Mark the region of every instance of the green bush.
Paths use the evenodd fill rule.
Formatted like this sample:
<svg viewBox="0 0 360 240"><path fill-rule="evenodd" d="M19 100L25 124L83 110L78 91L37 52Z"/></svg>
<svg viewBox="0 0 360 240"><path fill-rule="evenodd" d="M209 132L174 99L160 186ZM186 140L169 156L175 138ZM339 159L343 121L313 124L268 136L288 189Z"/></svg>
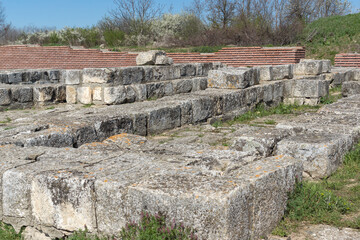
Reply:
<svg viewBox="0 0 360 240"><path fill-rule="evenodd" d="M105 41L106 45L109 46L113 47L121 45L125 38L125 34L123 31L119 30L105 30L103 33L103 34Z"/></svg>

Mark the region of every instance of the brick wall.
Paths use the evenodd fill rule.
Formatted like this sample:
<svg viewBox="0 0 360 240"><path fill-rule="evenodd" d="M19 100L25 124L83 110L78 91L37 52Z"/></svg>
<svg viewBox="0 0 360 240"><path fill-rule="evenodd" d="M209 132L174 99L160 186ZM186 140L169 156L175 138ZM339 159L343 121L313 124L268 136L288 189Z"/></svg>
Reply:
<svg viewBox="0 0 360 240"><path fill-rule="evenodd" d="M73 69L130 66L136 65L136 53L120 52L105 52L95 49L73 49L66 46L47 47L18 45L0 46L0 70L11 69ZM224 48L217 52L209 54L191 53L168 53L169 56L173 58L175 63L212 62L221 62L235 67L240 66L275 65L298 63L301 58L305 58L305 49L301 47L273 48L249 47L233 47L231 48Z"/></svg>
<svg viewBox="0 0 360 240"><path fill-rule="evenodd" d="M335 57L335 66L340 67L360 67L360 54L356 53L340 53L342 54L337 54Z"/></svg>

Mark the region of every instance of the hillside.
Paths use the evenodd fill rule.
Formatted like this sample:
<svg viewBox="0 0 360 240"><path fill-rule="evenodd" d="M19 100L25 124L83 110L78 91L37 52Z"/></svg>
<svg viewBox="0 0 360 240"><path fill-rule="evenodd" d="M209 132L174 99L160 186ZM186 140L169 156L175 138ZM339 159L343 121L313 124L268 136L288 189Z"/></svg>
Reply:
<svg viewBox="0 0 360 240"><path fill-rule="evenodd" d="M344 16L338 16L323 18L313 22L306 27L301 38L301 44L306 46L306 58L326 59L330 59L334 62L334 58L337 53L360 52L360 13L356 14L351 14Z"/></svg>

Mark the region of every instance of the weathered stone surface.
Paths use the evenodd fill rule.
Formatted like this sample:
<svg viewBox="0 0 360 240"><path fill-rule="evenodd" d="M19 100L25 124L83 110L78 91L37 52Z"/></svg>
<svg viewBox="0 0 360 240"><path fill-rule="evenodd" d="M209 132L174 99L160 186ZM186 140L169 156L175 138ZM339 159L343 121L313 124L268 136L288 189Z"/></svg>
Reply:
<svg viewBox="0 0 360 240"><path fill-rule="evenodd" d="M51 238L43 233L32 227L26 227L26 228L22 234L24 240L51 240Z"/></svg>
<svg viewBox="0 0 360 240"><path fill-rule="evenodd" d="M22 88L13 89L12 92L12 99L13 101L23 103L28 102L32 102L33 100L33 89L30 87L20 87Z"/></svg>
<svg viewBox="0 0 360 240"><path fill-rule="evenodd" d="M102 93L102 89L104 88L100 87L94 87L92 90L93 101L101 101L103 100L102 95L103 95Z"/></svg>
<svg viewBox="0 0 360 240"><path fill-rule="evenodd" d="M290 79L294 78L293 77L293 66L291 65L279 65L277 66L273 66L272 68L273 80Z"/></svg>
<svg viewBox="0 0 360 240"><path fill-rule="evenodd" d="M273 78L273 67L271 66L260 66L262 67L258 67L259 73L259 80L262 81L269 81L273 80L274 76Z"/></svg>
<svg viewBox="0 0 360 240"><path fill-rule="evenodd" d="M119 73L121 81L123 85L138 84L142 82L143 81L145 72L143 67L128 67L118 70L121 72Z"/></svg>
<svg viewBox="0 0 360 240"><path fill-rule="evenodd" d="M11 93L9 89L7 88L0 88L0 104L1 106L5 106L10 105L11 101L11 95L10 95Z"/></svg>
<svg viewBox="0 0 360 240"><path fill-rule="evenodd" d="M33 90L34 96L33 94L34 101L39 102L49 102L53 100L55 95L55 90L53 86L41 86L37 87L34 87Z"/></svg>
<svg viewBox="0 0 360 240"><path fill-rule="evenodd" d="M104 102L107 104L115 104L130 103L135 101L137 97L136 95L136 91L130 86L120 86L116 87L105 87L104 90Z"/></svg>
<svg viewBox="0 0 360 240"><path fill-rule="evenodd" d="M360 94L360 82L358 81L352 81L348 82L344 82L342 85L342 94L345 98L346 97L353 95Z"/></svg>
<svg viewBox="0 0 360 240"><path fill-rule="evenodd" d="M316 133L308 133L304 134L300 134L283 140L278 143L277 154L285 154L304 161L304 172L313 178L322 178L328 176L335 171L342 162L342 158L344 155L354 144L352 137L336 134Z"/></svg>
<svg viewBox="0 0 360 240"><path fill-rule="evenodd" d="M208 77L208 87L217 88L221 88L236 89L238 88L243 89L253 85L257 84L258 82L257 70L251 69L226 68L228 69L212 70L210 71Z"/></svg>
<svg viewBox="0 0 360 240"><path fill-rule="evenodd" d="M324 71L323 70L323 64L324 62L322 60L302 59L301 59L300 63L294 65L294 75L318 75L324 72L326 72L330 71L329 62L325 62L325 67Z"/></svg>
<svg viewBox="0 0 360 240"><path fill-rule="evenodd" d="M95 68L97 69L89 68L85 68L83 71L82 81L84 84L93 83L108 83L113 82L115 77L114 74L114 70L113 70L106 68Z"/></svg>
<svg viewBox="0 0 360 240"><path fill-rule="evenodd" d="M66 70L65 84L66 83L68 85L77 85L81 83L82 83L82 70Z"/></svg>
<svg viewBox="0 0 360 240"><path fill-rule="evenodd" d="M66 102L70 104L75 104L77 101L77 88L72 86L66 86Z"/></svg>
<svg viewBox="0 0 360 240"><path fill-rule="evenodd" d="M172 65L173 63L173 59L164 55L159 55L156 57L155 64L156 65Z"/></svg>
<svg viewBox="0 0 360 240"><path fill-rule="evenodd" d="M136 64L139 65L154 65L157 57L162 55L166 55L167 54L163 51L157 50L149 50L151 51L143 52L139 53L137 57L136 58Z"/></svg>
<svg viewBox="0 0 360 240"><path fill-rule="evenodd" d="M92 102L92 92L90 87L78 87L77 90L77 101L78 99L79 103L86 104L91 104Z"/></svg>
<svg viewBox="0 0 360 240"><path fill-rule="evenodd" d="M9 73L8 76L8 83L11 84L17 84L22 82L22 73L18 72L13 72L15 73Z"/></svg>

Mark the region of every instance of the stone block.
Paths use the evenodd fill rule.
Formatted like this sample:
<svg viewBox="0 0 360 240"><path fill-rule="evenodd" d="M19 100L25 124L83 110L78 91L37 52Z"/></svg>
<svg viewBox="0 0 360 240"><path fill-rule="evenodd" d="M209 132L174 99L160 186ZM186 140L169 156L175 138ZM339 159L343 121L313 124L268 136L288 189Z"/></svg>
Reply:
<svg viewBox="0 0 360 240"><path fill-rule="evenodd" d="M83 230L87 229L92 233L96 227L96 222L94 202L93 201L95 196L94 187L94 178L85 178L86 173L78 173L74 176L71 174L60 174L56 172L51 172L53 173L39 175L34 178L31 185L31 202L32 214L37 224L48 226L53 226L58 229L63 229L68 231Z"/></svg>
<svg viewBox="0 0 360 240"><path fill-rule="evenodd" d="M195 78L193 79L192 80L192 91L196 91L205 90L207 87L208 81L207 83L207 78Z"/></svg>
<svg viewBox="0 0 360 240"><path fill-rule="evenodd" d="M74 104L77 103L77 88L73 86L68 86L70 85L66 86L66 102L70 104Z"/></svg>
<svg viewBox="0 0 360 240"><path fill-rule="evenodd" d="M91 104L92 102L92 94L91 87L78 87L77 90L77 99L79 103L86 104Z"/></svg>
<svg viewBox="0 0 360 240"><path fill-rule="evenodd" d="M138 84L144 82L144 76L145 72L143 67L125 67L127 68L122 68L119 73L121 81L123 85Z"/></svg>
<svg viewBox="0 0 360 240"><path fill-rule="evenodd" d="M53 82L59 82L61 78L60 74L61 76L60 70L52 70L48 71L49 80Z"/></svg>
<svg viewBox="0 0 360 240"><path fill-rule="evenodd" d="M31 87L20 87L22 88L18 88L12 89L12 99L14 102L18 102L22 103L31 102L33 101L33 88Z"/></svg>
<svg viewBox="0 0 360 240"><path fill-rule="evenodd" d="M178 127L180 127L181 123L181 111L180 106L176 106L172 107L165 107L157 109L155 109L149 112L148 117L148 134L156 134L164 131L165 130L172 129Z"/></svg>
<svg viewBox="0 0 360 240"><path fill-rule="evenodd" d="M172 58L168 57L164 55L160 55L158 56L157 56L155 61L155 65L172 65L174 63Z"/></svg>
<svg viewBox="0 0 360 240"><path fill-rule="evenodd" d="M41 232L36 229L32 227L26 227L26 228L22 234L23 240L51 240L51 238L47 236L42 232Z"/></svg>
<svg viewBox="0 0 360 240"><path fill-rule="evenodd" d="M353 95L360 94L360 82L356 81L351 81L347 82L344 82L342 85L342 94L345 98L346 97Z"/></svg>
<svg viewBox="0 0 360 240"><path fill-rule="evenodd" d="M352 138L346 135L323 133L307 133L305 134L299 134L280 141L277 146L276 154L283 154L291 156L302 161L304 165L304 172L309 176L313 178L321 178L329 176L332 173L339 167L342 162L343 155L353 146Z"/></svg>
<svg viewBox="0 0 360 240"><path fill-rule="evenodd" d="M320 60L302 59L300 62L300 63L294 65L294 75L318 75L324 72L322 68L324 63ZM328 71L328 69L324 69L327 71Z"/></svg>
<svg viewBox="0 0 360 240"><path fill-rule="evenodd" d="M83 82L82 81L83 74L82 70L66 70L65 77L65 83L68 85L77 85Z"/></svg>
<svg viewBox="0 0 360 240"><path fill-rule="evenodd" d="M4 88L0 88L0 105L2 106L6 106L11 104L11 93L10 89Z"/></svg>
<svg viewBox="0 0 360 240"><path fill-rule="evenodd" d="M182 76L195 76L196 74L196 66L193 64L183 64L181 65L180 74Z"/></svg>
<svg viewBox="0 0 360 240"><path fill-rule="evenodd" d="M331 71L332 66L331 65L331 61L329 60L321 60L322 62L322 73L330 73Z"/></svg>
<svg viewBox="0 0 360 240"><path fill-rule="evenodd" d="M353 81L360 81L360 69L354 69L353 72Z"/></svg>
<svg viewBox="0 0 360 240"><path fill-rule="evenodd" d="M209 71L208 80L208 87L217 88L239 89L237 88L243 89L253 85L256 84L255 78L256 80L257 75L254 71L254 69L249 68L249 69L227 68L228 69L223 68L225 69L213 70Z"/></svg>
<svg viewBox="0 0 360 240"><path fill-rule="evenodd" d="M192 104L193 118L193 123L203 122L207 120L209 118L213 116L214 116L215 110L215 102L212 98L208 97L204 97L204 98L195 99L191 100Z"/></svg>
<svg viewBox="0 0 360 240"><path fill-rule="evenodd" d="M186 93L191 92L193 85L193 80L191 79L181 79L177 80L174 80L173 83L174 90L174 94Z"/></svg>
<svg viewBox="0 0 360 240"><path fill-rule="evenodd" d="M172 95L173 92L172 85L166 84L164 82L161 82L157 83L152 83L146 84L147 99L158 98L160 98L164 96L165 94L165 84L167 87L167 94Z"/></svg>
<svg viewBox="0 0 360 240"><path fill-rule="evenodd" d="M22 82L22 73L18 72L12 72L14 73L9 73L8 76L8 83L11 84L18 84Z"/></svg>
<svg viewBox="0 0 360 240"><path fill-rule="evenodd" d="M318 98L323 97L329 94L329 81L323 80L297 80L294 82L293 89L293 97L301 97Z"/></svg>
<svg viewBox="0 0 360 240"><path fill-rule="evenodd" d="M269 81L273 80L273 67L271 66L260 66L262 67L257 67L257 68L259 71L259 80L262 81Z"/></svg>
<svg viewBox="0 0 360 240"><path fill-rule="evenodd" d="M293 77L293 69L292 65L277 65L272 67L273 79L274 80L292 79Z"/></svg>
<svg viewBox="0 0 360 240"><path fill-rule="evenodd" d="M93 101L101 101L103 100L102 95L102 87L94 87L92 90Z"/></svg>
<svg viewBox="0 0 360 240"><path fill-rule="evenodd" d="M66 102L66 86L64 85L59 85L61 86L56 86L55 91L55 102Z"/></svg>
<svg viewBox="0 0 360 240"><path fill-rule="evenodd" d="M117 87L105 87L104 90L104 103L107 104L117 104L130 103L135 101L137 96L135 90L130 86L119 86Z"/></svg>
<svg viewBox="0 0 360 240"><path fill-rule="evenodd" d="M33 93L34 91L33 97L35 102L49 102L53 100L55 95L55 90L53 86L43 86L39 87L37 86L33 88Z"/></svg>
<svg viewBox="0 0 360 240"><path fill-rule="evenodd" d="M9 83L8 78L8 74L7 74L3 73L5 74L0 74L0 83L8 84Z"/></svg>
<svg viewBox="0 0 360 240"><path fill-rule="evenodd" d="M106 83L110 83L114 82L115 75L114 70L107 68L85 68L83 71L83 75L82 77L83 83L87 84L92 83L100 83L98 84Z"/></svg>
<svg viewBox="0 0 360 240"><path fill-rule="evenodd" d="M136 64L139 65L154 65L158 56L166 55L167 54L163 51L159 50L149 50L151 51L143 52L139 53L137 57L136 58Z"/></svg>

